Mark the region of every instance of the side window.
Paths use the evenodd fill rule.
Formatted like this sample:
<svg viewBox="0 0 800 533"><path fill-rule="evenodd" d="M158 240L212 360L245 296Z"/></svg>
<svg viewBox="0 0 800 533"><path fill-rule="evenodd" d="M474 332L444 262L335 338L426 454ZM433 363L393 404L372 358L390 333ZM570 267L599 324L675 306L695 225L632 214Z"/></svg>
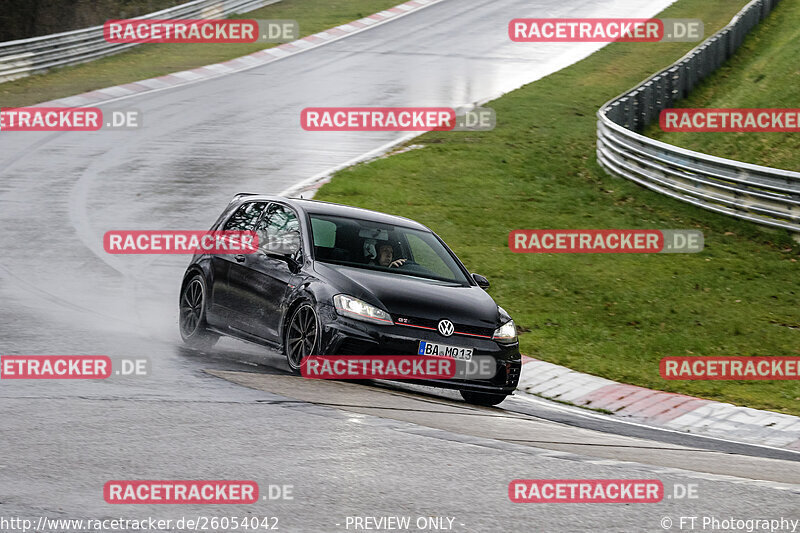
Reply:
<svg viewBox="0 0 800 533"><path fill-rule="evenodd" d="M311 218L313 238L315 247L331 248L335 248L337 226L335 223L330 221L316 218Z"/></svg>
<svg viewBox="0 0 800 533"><path fill-rule="evenodd" d="M241 205L226 223L223 230L250 231L254 229L257 221L267 204L263 202L251 202Z"/></svg>
<svg viewBox="0 0 800 533"><path fill-rule="evenodd" d="M299 220L293 210L279 204L270 204L266 216L261 219L256 230L261 250L267 252L292 255L301 248Z"/></svg>
<svg viewBox="0 0 800 533"><path fill-rule="evenodd" d="M406 235L408 245L416 263L438 275L448 278L452 278L455 274L445 263L441 258L425 241L416 235L410 233Z"/></svg>

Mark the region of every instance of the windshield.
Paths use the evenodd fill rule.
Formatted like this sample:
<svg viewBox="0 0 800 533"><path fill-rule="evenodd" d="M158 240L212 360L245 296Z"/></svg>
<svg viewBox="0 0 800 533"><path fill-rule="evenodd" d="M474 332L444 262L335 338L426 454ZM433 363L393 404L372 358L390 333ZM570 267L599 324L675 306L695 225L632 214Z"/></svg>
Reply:
<svg viewBox="0 0 800 533"><path fill-rule="evenodd" d="M467 278L447 248L430 232L370 221L318 214L310 215L313 236L315 259L320 262L372 270L384 271L391 274L406 275L447 282L469 285Z"/></svg>

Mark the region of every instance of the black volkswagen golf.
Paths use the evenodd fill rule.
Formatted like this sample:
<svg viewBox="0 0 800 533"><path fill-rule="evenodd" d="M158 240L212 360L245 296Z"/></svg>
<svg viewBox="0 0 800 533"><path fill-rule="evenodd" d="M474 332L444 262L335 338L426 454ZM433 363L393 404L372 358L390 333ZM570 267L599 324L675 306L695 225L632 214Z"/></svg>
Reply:
<svg viewBox="0 0 800 533"><path fill-rule="evenodd" d="M445 355L464 360L482 356L494 365L489 378L479 379L469 376L447 380L426 380L425 384L458 389L466 402L495 406L515 390L519 377L521 362L514 320L487 294L488 280L477 274L471 274L444 242L427 227L406 218L325 202L241 193L234 198L210 230L256 231L259 251L247 254L195 254L181 283L179 328L182 338L190 347L210 348L222 334L266 345L284 353L290 368L298 373L303 358L310 355Z"/></svg>

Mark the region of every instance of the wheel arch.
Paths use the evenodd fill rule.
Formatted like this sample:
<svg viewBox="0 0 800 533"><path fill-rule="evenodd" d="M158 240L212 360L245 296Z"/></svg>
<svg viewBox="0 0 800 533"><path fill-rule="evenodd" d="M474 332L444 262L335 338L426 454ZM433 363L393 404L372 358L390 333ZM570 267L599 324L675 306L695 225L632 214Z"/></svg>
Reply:
<svg viewBox="0 0 800 533"><path fill-rule="evenodd" d="M196 275L199 274L207 281L206 277L207 278L206 274L203 270L199 265L193 264L188 267L183 277L181 284L181 293L185 287L188 281Z"/></svg>
<svg viewBox="0 0 800 533"><path fill-rule="evenodd" d="M179 294L179 303L187 284L195 275L199 275L202 279L206 292L204 304L205 311L207 314L210 308L211 308L213 295L213 276L210 271L210 267L209 263L195 262L188 266L181 282Z"/></svg>
<svg viewBox="0 0 800 533"><path fill-rule="evenodd" d="M319 315L317 308L317 300L311 292L304 291L295 295L286 307L286 311L281 318L280 333L280 340L281 352L285 354L285 338L290 319L292 315L299 307L305 303L310 303L315 308L315 312Z"/></svg>

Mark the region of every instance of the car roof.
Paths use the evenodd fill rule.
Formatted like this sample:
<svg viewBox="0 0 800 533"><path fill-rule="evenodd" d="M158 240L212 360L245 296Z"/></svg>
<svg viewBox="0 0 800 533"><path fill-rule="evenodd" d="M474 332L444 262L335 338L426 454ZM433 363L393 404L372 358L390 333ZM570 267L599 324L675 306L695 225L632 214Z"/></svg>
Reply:
<svg viewBox="0 0 800 533"><path fill-rule="evenodd" d="M272 195L265 195L254 193L238 193L233 200L241 203L245 201L260 200L282 202L306 213L313 214L337 216L400 226L426 231L431 231L427 227L413 220L407 218L356 207L315 200L291 198Z"/></svg>

